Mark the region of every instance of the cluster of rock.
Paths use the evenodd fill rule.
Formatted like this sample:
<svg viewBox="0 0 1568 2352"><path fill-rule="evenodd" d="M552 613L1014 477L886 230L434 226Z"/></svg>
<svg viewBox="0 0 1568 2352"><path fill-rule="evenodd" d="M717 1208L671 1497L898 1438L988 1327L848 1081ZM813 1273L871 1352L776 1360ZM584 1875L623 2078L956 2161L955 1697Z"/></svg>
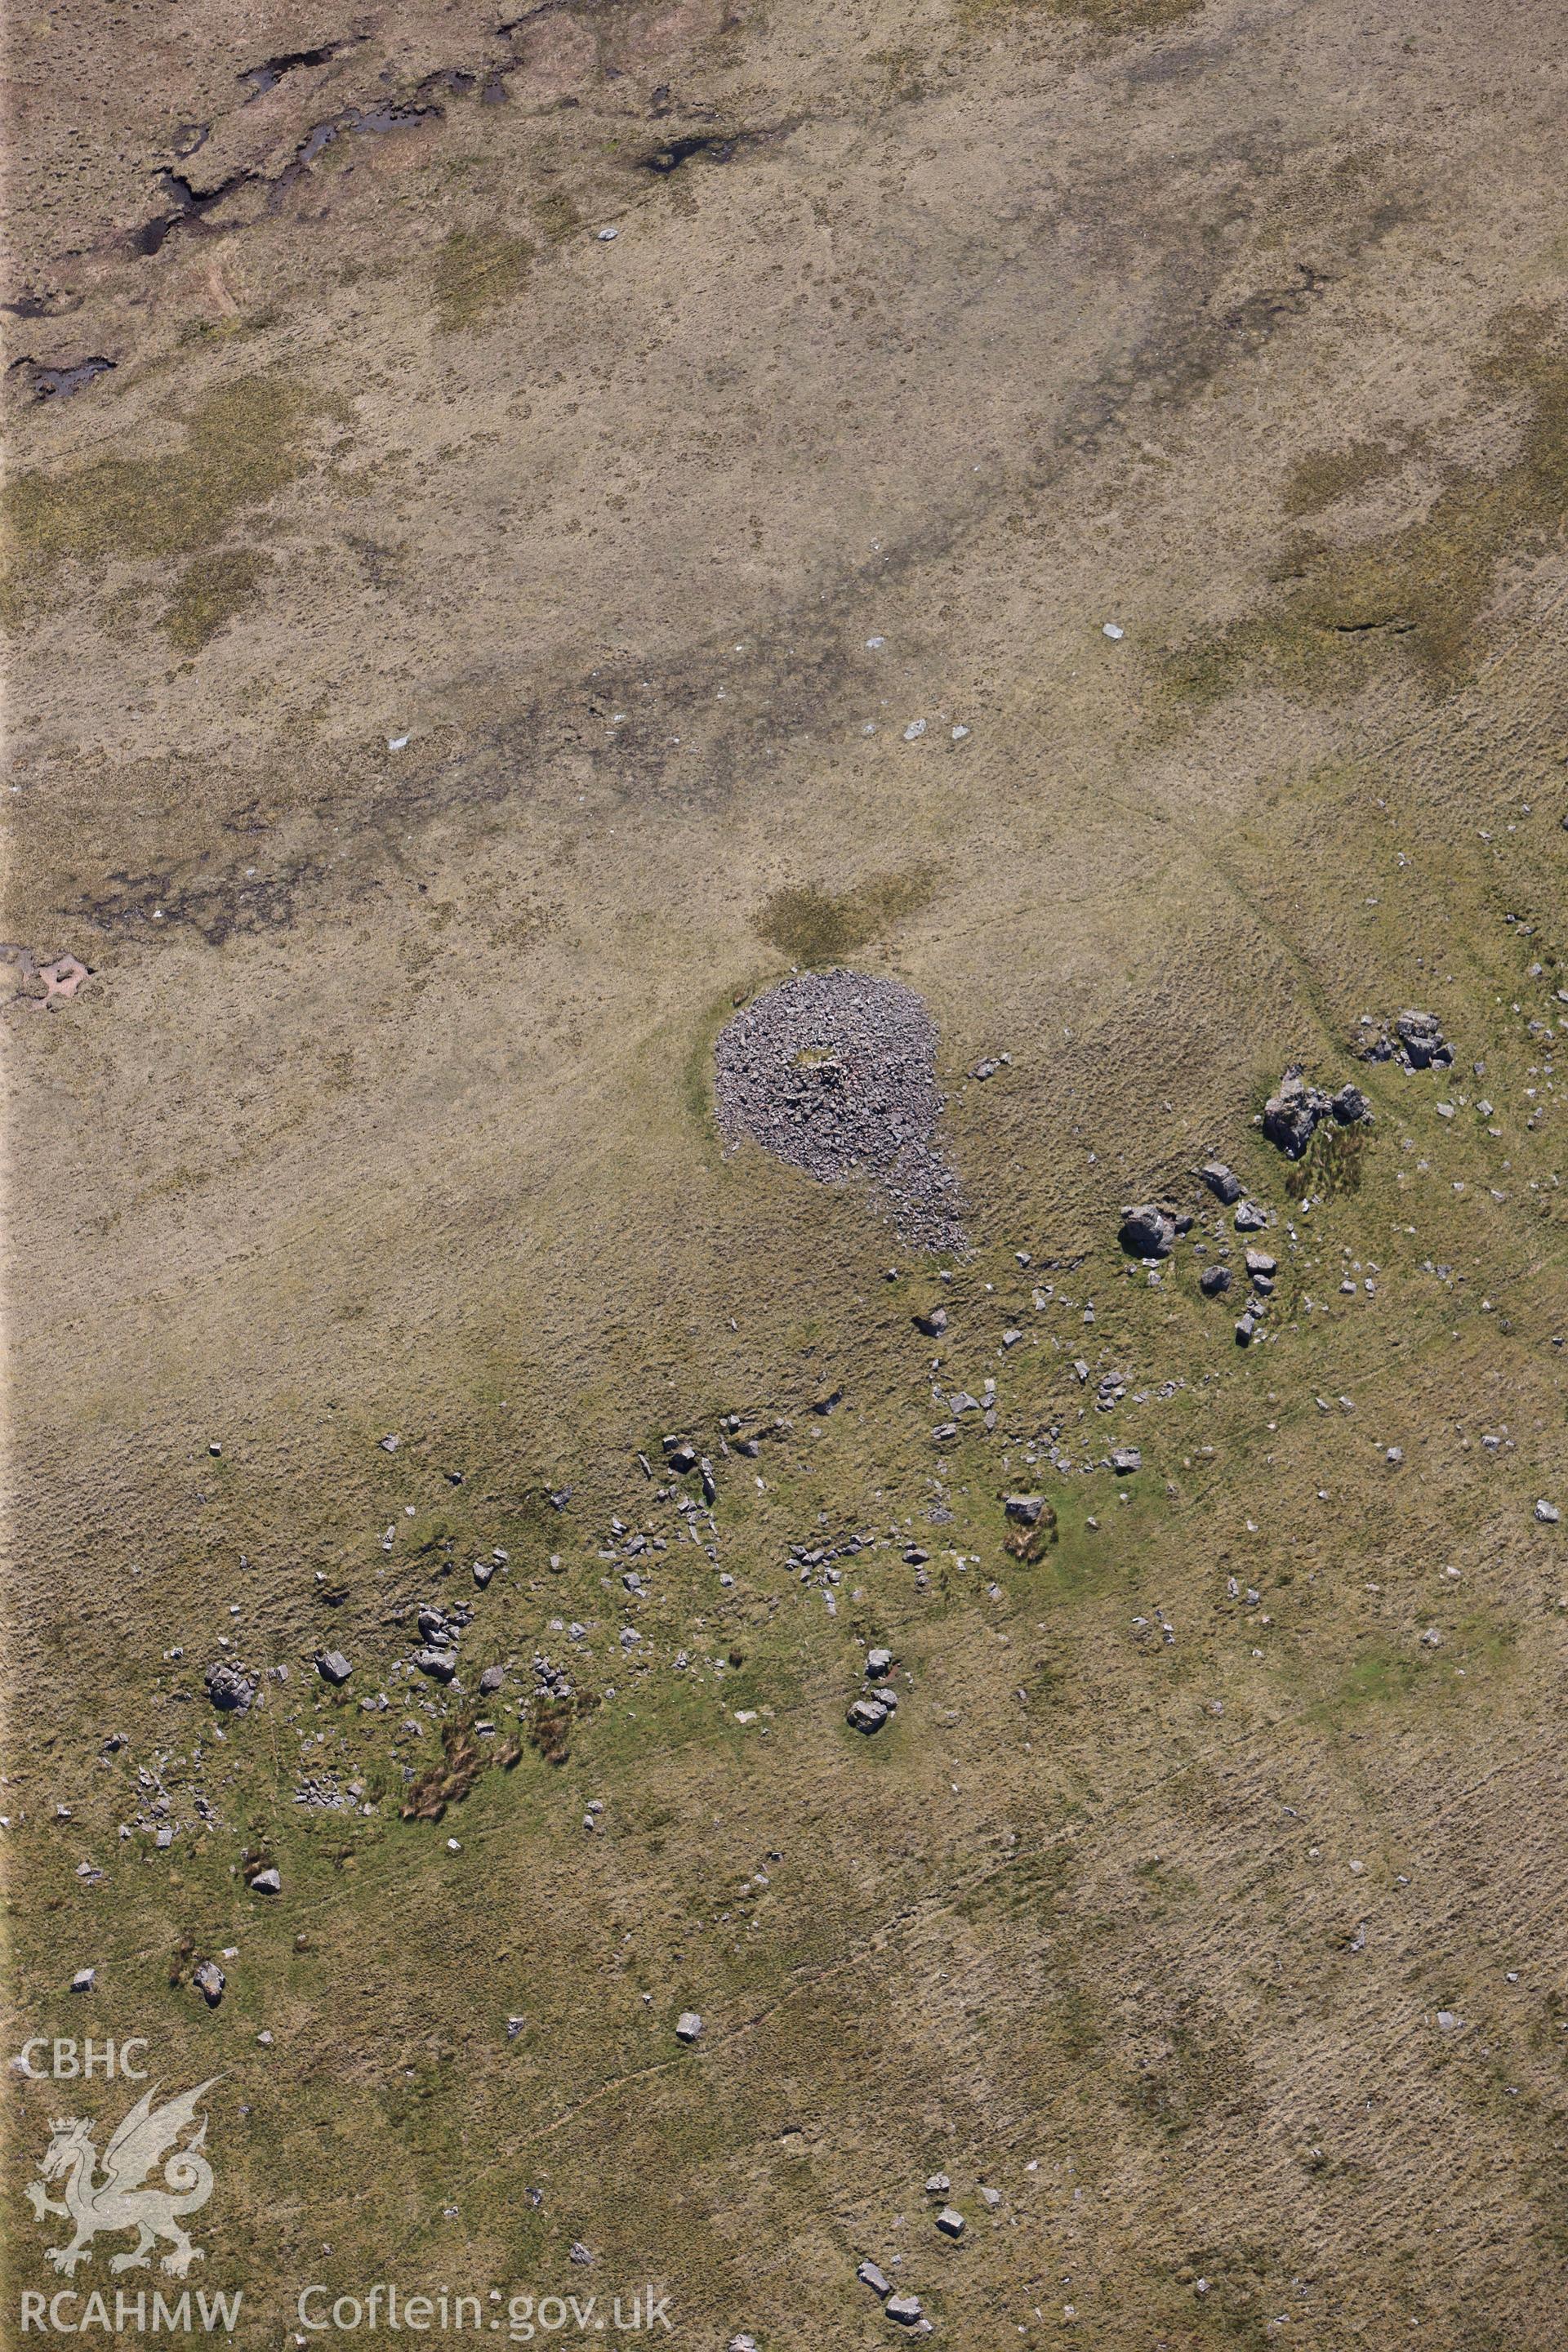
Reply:
<svg viewBox="0 0 1568 2352"><path fill-rule="evenodd" d="M458 1667L458 1644L462 1631L472 1620L472 1611L460 1605L446 1611L432 1604L419 1609L417 1622L423 1644L413 1653L412 1664L428 1677L445 1685L452 1682Z"/></svg>
<svg viewBox="0 0 1568 2352"><path fill-rule="evenodd" d="M867 2259L858 2265L856 2278L878 2296L889 2316L910 2332L924 2336L932 2333L931 2322L924 2317L919 2296L907 2293L894 2294L892 2284L878 2263Z"/></svg>
<svg viewBox="0 0 1568 2352"><path fill-rule="evenodd" d="M921 996L899 982L836 970L797 974L757 999L725 1026L715 1045L716 1110L725 1145L732 1150L748 1134L776 1158L826 1183L868 1176L889 1203L900 1234L927 1249L951 1249L962 1245L957 1177L933 1140L942 1101L936 1080L936 1027Z"/></svg>
<svg viewBox="0 0 1568 2352"><path fill-rule="evenodd" d="M1444 1036L1436 1018L1428 1013L1407 1009L1398 1013L1391 1030L1382 1032L1363 1050L1365 1059L1381 1063L1396 1060L1407 1070L1415 1071L1436 1066L1447 1067L1454 1062L1454 1047Z"/></svg>
<svg viewBox="0 0 1568 2352"><path fill-rule="evenodd" d="M896 1710L899 1697L887 1680L894 1666L893 1652L884 1647L875 1647L868 1651L865 1666L865 1682L860 1695L851 1703L846 1718L851 1727L867 1737L879 1731Z"/></svg>
<svg viewBox="0 0 1568 2352"><path fill-rule="evenodd" d="M259 1689L259 1680L237 1661L220 1660L209 1664L205 1673L204 1683L209 1700L216 1710L244 1715L256 1703Z"/></svg>
<svg viewBox="0 0 1568 2352"><path fill-rule="evenodd" d="M1249 1299L1236 1325L1236 1337L1238 1345L1249 1345L1258 1330L1265 1309L1265 1303L1273 1291L1278 1263L1270 1253L1250 1247L1244 1255L1251 1289Z"/></svg>
<svg viewBox="0 0 1568 2352"><path fill-rule="evenodd" d="M1154 1269L1173 1252L1177 1239L1193 1230L1197 1219L1155 1202L1123 1209L1119 1234L1123 1248ZM1226 1162L1210 1159L1194 1171L1205 1187L1223 1206L1232 1210L1235 1228L1241 1235L1263 1233L1269 1222L1267 1211L1245 1197L1241 1180ZM1256 1336L1278 1271L1276 1258L1260 1247L1247 1247L1244 1263L1252 1291L1235 1328L1238 1345L1248 1346ZM1235 1278L1231 1265L1216 1262L1199 1274L1199 1288L1205 1297L1215 1297L1229 1293ZM1336 1117L1370 1115L1356 1088L1343 1090L1363 1105L1362 1112L1346 1104L1343 1113L1333 1108L1342 1097L1330 1097L1318 1089L1304 1089L1310 1113L1315 1119L1319 1107ZM1100 1410L1110 1410L1125 1390L1112 1371L1102 1378L1095 1402ZM1288 1071L1282 1095L1300 1074ZM1120 1471L1122 1465L1114 1454L1110 1465Z"/></svg>
<svg viewBox="0 0 1568 2352"><path fill-rule="evenodd" d="M1292 1160L1301 1158L1320 1124L1329 1118L1343 1127L1370 1119L1373 1111L1365 1095L1352 1084L1347 1084L1332 1094L1307 1080L1300 1066L1292 1066L1284 1072L1278 1091L1266 1101L1262 1122L1265 1138Z"/></svg>
<svg viewBox="0 0 1568 2352"><path fill-rule="evenodd" d="M704 1503L711 1507L717 1496L716 1480L711 1462L689 1439L667 1434L661 1442L666 1469L679 1478L696 1473L699 1476ZM755 1440L749 1443L738 1440L738 1448L754 1457L759 1449ZM734 1423L738 1431L740 1425L738 1416L729 1416Z"/></svg>

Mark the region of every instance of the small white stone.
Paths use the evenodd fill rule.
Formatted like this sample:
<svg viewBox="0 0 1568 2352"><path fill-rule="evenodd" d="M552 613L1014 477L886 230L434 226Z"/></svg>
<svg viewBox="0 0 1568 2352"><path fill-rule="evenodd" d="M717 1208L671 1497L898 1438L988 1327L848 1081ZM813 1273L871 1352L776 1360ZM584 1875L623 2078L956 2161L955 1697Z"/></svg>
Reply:
<svg viewBox="0 0 1568 2352"><path fill-rule="evenodd" d="M1119 641L1124 636L1124 630L1118 623L1108 622L1102 625L1102 634L1113 641Z"/></svg>

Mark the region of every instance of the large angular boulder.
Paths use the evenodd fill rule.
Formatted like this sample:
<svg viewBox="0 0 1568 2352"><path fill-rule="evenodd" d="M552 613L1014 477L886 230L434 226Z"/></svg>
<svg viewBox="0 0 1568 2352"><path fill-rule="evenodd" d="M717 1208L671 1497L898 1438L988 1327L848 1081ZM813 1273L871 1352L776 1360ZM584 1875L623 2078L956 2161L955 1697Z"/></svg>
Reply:
<svg viewBox="0 0 1568 2352"><path fill-rule="evenodd" d="M1331 1114L1331 1097L1321 1088L1309 1084L1299 1066L1293 1066L1284 1073L1278 1092L1267 1100L1263 1116L1263 1135L1289 1158L1298 1159L1303 1155L1321 1119Z"/></svg>
<svg viewBox="0 0 1568 2352"><path fill-rule="evenodd" d="M1174 1245L1176 1228L1173 1217L1155 1203L1123 1208L1119 1235L1121 1246L1131 1255L1140 1258L1163 1258L1170 1255Z"/></svg>

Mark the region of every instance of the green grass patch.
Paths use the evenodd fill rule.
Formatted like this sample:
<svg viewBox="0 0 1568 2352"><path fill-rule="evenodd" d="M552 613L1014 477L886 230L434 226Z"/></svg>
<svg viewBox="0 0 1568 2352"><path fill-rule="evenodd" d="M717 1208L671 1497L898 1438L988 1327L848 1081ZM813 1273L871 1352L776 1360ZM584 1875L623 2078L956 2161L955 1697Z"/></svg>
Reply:
<svg viewBox="0 0 1568 2352"><path fill-rule="evenodd" d="M522 292L536 249L526 238L503 236L486 232L453 230L434 263L432 288L438 328L446 333L480 325Z"/></svg>
<svg viewBox="0 0 1568 2352"><path fill-rule="evenodd" d="M1497 568L1504 558L1546 546L1568 509L1568 370L1555 315L1521 311L1500 320L1496 346L1473 370L1479 389L1501 406L1526 405L1518 454L1500 472L1456 467L1422 520L1347 547L1304 530L1288 539L1274 566L1273 593L1260 610L1218 629L1204 632L1171 658L1164 676L1168 695L1192 709L1209 709L1253 676L1295 697L1333 696L1355 691L1395 656L1435 688L1448 688L1469 668L1474 628L1491 598ZM1310 512L1324 486L1327 459L1320 455L1308 479L1294 475L1285 493L1289 511ZM1349 487L1366 460L1360 446L1342 453L1342 475Z"/></svg>
<svg viewBox="0 0 1568 2352"><path fill-rule="evenodd" d="M837 895L810 884L792 885L772 894L753 918L753 928L795 963L805 967L831 963L928 906L935 892L935 876L929 867L917 866L870 878Z"/></svg>
<svg viewBox="0 0 1568 2352"><path fill-rule="evenodd" d="M310 467L305 427L316 404L304 387L275 375L251 375L212 391L189 414L181 447L145 458L103 457L52 476L32 471L17 475L5 488L3 509L12 580L31 585L63 560L90 562L163 557L211 545L240 517L264 505Z"/></svg>

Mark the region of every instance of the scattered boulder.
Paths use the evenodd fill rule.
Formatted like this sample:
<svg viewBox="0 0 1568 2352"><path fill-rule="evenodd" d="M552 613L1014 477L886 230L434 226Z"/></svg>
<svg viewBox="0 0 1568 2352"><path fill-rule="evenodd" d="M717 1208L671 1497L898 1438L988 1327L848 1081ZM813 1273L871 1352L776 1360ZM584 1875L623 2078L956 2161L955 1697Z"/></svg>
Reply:
<svg viewBox="0 0 1568 2352"><path fill-rule="evenodd" d="M1199 1276L1199 1288L1205 1297L1219 1296L1230 1288L1232 1276L1229 1266L1215 1265L1205 1268Z"/></svg>
<svg viewBox="0 0 1568 2352"><path fill-rule="evenodd" d="M1234 1222L1236 1230L1242 1233L1260 1231L1266 1229L1268 1220L1266 1213L1254 1202L1245 1201L1237 1207Z"/></svg>
<svg viewBox="0 0 1568 2352"><path fill-rule="evenodd" d="M1371 1103L1364 1093L1353 1084L1347 1083L1331 1097L1330 1108L1335 1120L1342 1125L1351 1125L1370 1119L1373 1115Z"/></svg>
<svg viewBox="0 0 1568 2352"><path fill-rule="evenodd" d="M964 2217L950 2205L945 2205L935 2214L936 2228L945 2235L955 2240L961 2237L966 2226Z"/></svg>
<svg viewBox="0 0 1568 2352"><path fill-rule="evenodd" d="M1249 1307L1237 1320L1235 1327L1235 1335L1237 1345L1244 1347L1250 1345L1259 1328L1258 1318Z"/></svg>
<svg viewBox="0 0 1568 2352"><path fill-rule="evenodd" d="M69 1989L72 1993L80 1994L91 1991L95 1987L96 1970L94 1967L88 1967L76 1971L71 1978Z"/></svg>
<svg viewBox="0 0 1568 2352"><path fill-rule="evenodd" d="M900 2294L890 2296L883 2305L889 2316L900 2326L914 2326L922 2320L922 2308L919 2297L911 2294Z"/></svg>
<svg viewBox="0 0 1568 2352"><path fill-rule="evenodd" d="M1026 1565L1037 1562L1058 1538L1057 1514L1052 1505L1043 1496L1028 1496L1006 1497L1005 1507L1013 1524L1005 1544L1009 1555Z"/></svg>
<svg viewBox="0 0 1568 2352"><path fill-rule="evenodd" d="M702 2017L695 2011L685 2011L679 2017L675 2029L677 2039L688 2045L695 2044L704 2030Z"/></svg>
<svg viewBox="0 0 1568 2352"><path fill-rule="evenodd" d="M1248 1247L1245 1253L1245 1262L1248 1273L1253 1276L1272 1276L1277 1271L1277 1260L1270 1253L1255 1247Z"/></svg>
<svg viewBox="0 0 1568 2352"><path fill-rule="evenodd" d="M251 1892L268 1895L275 1895L281 1893L281 1877L276 1867L268 1866L256 1874L248 1882Z"/></svg>
<svg viewBox="0 0 1568 2352"><path fill-rule="evenodd" d="M319 1675L327 1682L334 1686L340 1686L349 1679L353 1671L351 1664L340 1650L331 1649L318 1654L315 1662Z"/></svg>
<svg viewBox="0 0 1568 2352"><path fill-rule="evenodd" d="M223 1997L226 1982L225 1972L215 1961L208 1959L201 1962L193 1972L193 1981L201 1992L208 2007L216 2008Z"/></svg>
<svg viewBox="0 0 1568 2352"><path fill-rule="evenodd" d="M1215 1160L1204 1164L1197 1171L1200 1180L1223 1205L1232 1205L1241 1195L1243 1187L1240 1180L1226 1163Z"/></svg>
<svg viewBox="0 0 1568 2352"><path fill-rule="evenodd" d="M505 1681L505 1668L500 1664L493 1664L485 1669L479 1677L479 1689L482 1696L492 1696L503 1687Z"/></svg>
<svg viewBox="0 0 1568 2352"><path fill-rule="evenodd" d="M886 1647L878 1647L868 1650L865 1673L871 1680L879 1680L891 1671L893 1664L893 1653Z"/></svg>
<svg viewBox="0 0 1568 2352"><path fill-rule="evenodd" d="M868 2259L858 2265L856 2275L858 2281L870 2288L880 2299L885 2300L891 2292L891 2284L879 2266Z"/></svg>
<svg viewBox="0 0 1568 2352"><path fill-rule="evenodd" d="M1123 1208L1119 1237L1123 1250L1139 1258L1163 1258L1171 1255L1176 1236L1175 1220L1156 1203Z"/></svg>
<svg viewBox="0 0 1568 2352"><path fill-rule="evenodd" d="M890 1710L882 1693L861 1695L852 1702L847 1713L847 1720L851 1727L867 1737L879 1730L889 1719Z"/></svg>
<svg viewBox="0 0 1568 2352"><path fill-rule="evenodd" d="M916 1315L913 1318L916 1327L924 1336L933 1339L939 1338L947 1331L949 1319L945 1308L939 1306L929 1313Z"/></svg>
<svg viewBox="0 0 1568 2352"><path fill-rule="evenodd" d="M1111 1449L1109 1458L1110 1467L1117 1475L1130 1475L1140 1471L1142 1465L1140 1448L1128 1446Z"/></svg>
<svg viewBox="0 0 1568 2352"><path fill-rule="evenodd" d="M421 1673L445 1685L452 1681L457 1672L458 1661L456 1650L430 1647L422 1647L414 1653L412 1662Z"/></svg>
<svg viewBox="0 0 1568 2352"><path fill-rule="evenodd" d="M1561 1512L1558 1507L1546 1498L1537 1500L1534 1508L1534 1517L1540 1524L1557 1525L1561 1519Z"/></svg>

